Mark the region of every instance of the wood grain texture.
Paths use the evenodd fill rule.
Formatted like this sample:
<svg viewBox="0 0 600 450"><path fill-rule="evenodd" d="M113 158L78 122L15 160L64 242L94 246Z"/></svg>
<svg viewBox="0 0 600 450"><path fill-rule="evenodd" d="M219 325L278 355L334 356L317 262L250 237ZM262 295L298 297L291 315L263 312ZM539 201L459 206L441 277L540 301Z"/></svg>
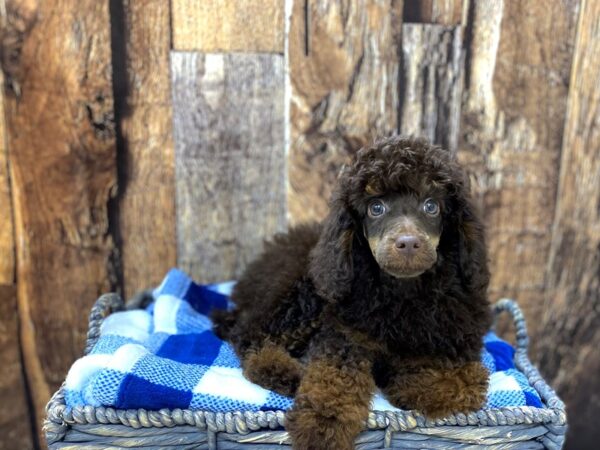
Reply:
<svg viewBox="0 0 600 450"><path fill-rule="evenodd" d="M493 300L501 295L517 299L529 321L534 347L537 339L543 302L545 268L549 252L551 226L553 217L570 69L575 35L578 1L561 2L509 1L471 1L470 21L467 32L468 53L459 152L459 157L473 174L473 187L487 224L492 276L490 295Z"/></svg>
<svg viewBox="0 0 600 450"><path fill-rule="evenodd" d="M595 448L600 440L600 429L592 418L600 415L600 354L598 350L600 346L600 2L584 0L582 4L570 84L566 126L562 150L559 187L548 263L546 303L544 310L543 333L540 337L541 369L550 379L567 405L569 414L568 449Z"/></svg>
<svg viewBox="0 0 600 450"><path fill-rule="evenodd" d="M0 450L7 450L15 448L24 449L33 448L33 442L29 412L29 408L25 384L25 373L21 362L18 327L18 315L15 278L15 251L13 234L12 209L10 194L10 181L8 175L6 136L4 122L4 114L3 93L0 89L0 400ZM0 70L0 86L4 85L4 78Z"/></svg>
<svg viewBox="0 0 600 450"><path fill-rule="evenodd" d="M10 182L8 172L8 166L5 129L3 92L0 90L0 213L0 253L0 285L10 285L14 284L15 277L14 236L12 216L12 208L10 196ZM4 78L0 70L0 86L4 86Z"/></svg>
<svg viewBox="0 0 600 450"><path fill-rule="evenodd" d="M113 59L116 75L118 70L123 71L123 76L115 76L116 110L120 134L119 139L119 195L118 200L119 238L124 290L126 299L137 291L158 284L169 268L176 266L174 153L169 66L170 37L169 2L158 0L128 1L121 2L122 10L113 8L113 34L115 27L123 32L112 38L121 51L113 51ZM119 12L123 18L119 22Z"/></svg>
<svg viewBox="0 0 600 450"><path fill-rule="evenodd" d="M31 10L26 2L15 0L6 2L10 35L14 35L13 47L5 50L12 58L3 61L7 85L5 100L17 261L18 298L22 351L37 424L41 423L45 402L62 381L73 360L81 354L85 338L89 308L100 293L111 289L113 283L111 267L113 246L108 229L107 204L115 188L116 178L108 3L91 0L61 0L51 3L38 1Z"/></svg>
<svg viewBox="0 0 600 450"><path fill-rule="evenodd" d="M464 60L462 46L462 27L448 27L440 25L404 24L402 30L402 64L400 114L400 122L399 126L401 134L421 136L456 153L459 133Z"/></svg>
<svg viewBox="0 0 600 450"><path fill-rule="evenodd" d="M0 284L0 397L2 401L0 405L0 450L25 449L31 449L34 445L29 407L26 390L23 367L21 361L18 336L18 318L16 286Z"/></svg>
<svg viewBox="0 0 600 450"><path fill-rule="evenodd" d="M283 53L284 39L284 0L278 0L218 0L203 1L191 0L171 0L172 12L173 48L177 50L193 50L207 52L268 52Z"/></svg>
<svg viewBox="0 0 600 450"><path fill-rule="evenodd" d="M238 277L249 261L256 257L262 246L262 239L286 228L284 129L284 87L283 56L275 54L209 54L173 52L171 65L173 93L174 134L176 145L176 174L178 265L198 280L209 282Z"/></svg>
<svg viewBox="0 0 600 450"><path fill-rule="evenodd" d="M402 15L402 2L393 0L363 0L359 2L314 0L309 2L307 11L302 1L294 2L291 18L289 41L289 65L291 88L291 121L289 159L289 183L288 200L291 221L295 223L321 219L326 213L332 186L342 165L353 152L373 139L396 132L398 125L398 91L401 44L400 35Z"/></svg>
<svg viewBox="0 0 600 450"><path fill-rule="evenodd" d="M451 26L461 24L463 9L463 0L408 0L404 2L404 23L433 23Z"/></svg>

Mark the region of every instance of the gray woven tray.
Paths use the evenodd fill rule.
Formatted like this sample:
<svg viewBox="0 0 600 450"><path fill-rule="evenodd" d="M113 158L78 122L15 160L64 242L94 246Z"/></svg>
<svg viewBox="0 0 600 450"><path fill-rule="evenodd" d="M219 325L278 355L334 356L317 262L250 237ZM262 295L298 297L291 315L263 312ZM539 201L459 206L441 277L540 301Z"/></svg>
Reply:
<svg viewBox="0 0 600 450"><path fill-rule="evenodd" d="M179 409L151 411L142 409L122 410L106 407L78 406L70 408L65 404L62 386L47 404L47 416L43 428L50 449L120 449L127 448L164 449L290 449L290 440L284 429L285 416L283 411L263 412L236 412L220 413ZM443 419L433 421L414 411L372 411L365 423L365 430L356 440L356 448L363 450L390 448L407 449L560 449L564 442L566 419L564 404L542 378L527 356L528 338L523 314L514 301L503 299L494 305L495 317L505 310L512 315L516 331L515 365L525 374L544 402L545 408L515 407L481 410L475 413L451 415ZM89 352L98 338L101 323L108 314L125 308L123 300L115 294L108 294L99 298L91 310L87 343L85 353Z"/></svg>

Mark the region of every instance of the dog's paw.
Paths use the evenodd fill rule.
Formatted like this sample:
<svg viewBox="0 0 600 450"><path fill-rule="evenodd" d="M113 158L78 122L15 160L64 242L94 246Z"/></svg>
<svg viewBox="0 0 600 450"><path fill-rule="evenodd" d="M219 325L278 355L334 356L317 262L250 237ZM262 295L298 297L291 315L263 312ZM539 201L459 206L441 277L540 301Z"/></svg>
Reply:
<svg viewBox="0 0 600 450"><path fill-rule="evenodd" d="M283 348L273 345L269 345L264 347L258 351L249 354L245 359L243 364L245 377L254 383L285 396L293 397L296 392L303 374L303 367L298 361L290 356Z"/></svg>
<svg viewBox="0 0 600 450"><path fill-rule="evenodd" d="M406 374L402 376L391 386L385 392L392 404L404 409L413 409L421 411L426 416L433 419L442 418L454 413L460 412L465 413L476 411L482 407L486 398L488 383L488 373L481 363L473 362L454 368L433 369L428 368L416 373Z"/></svg>
<svg viewBox="0 0 600 450"><path fill-rule="evenodd" d="M326 416L319 414L310 408L297 408L295 407L286 414L286 428L292 440L292 446L294 450L328 450L332 449L341 450L350 450L354 449L354 440L358 431L354 427L334 416L328 415Z"/></svg>

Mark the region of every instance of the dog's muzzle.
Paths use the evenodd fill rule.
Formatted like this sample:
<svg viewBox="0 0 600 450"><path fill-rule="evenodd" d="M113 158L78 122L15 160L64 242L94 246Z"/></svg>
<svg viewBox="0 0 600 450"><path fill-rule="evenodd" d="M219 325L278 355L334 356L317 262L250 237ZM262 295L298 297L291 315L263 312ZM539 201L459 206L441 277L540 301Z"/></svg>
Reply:
<svg viewBox="0 0 600 450"><path fill-rule="evenodd" d="M420 235L416 233L403 233L382 239L377 243L373 253L376 260L380 267L386 272L393 276L400 278L405 278L418 276L433 266L437 259L437 252L436 250L437 242L433 242L429 237Z"/></svg>

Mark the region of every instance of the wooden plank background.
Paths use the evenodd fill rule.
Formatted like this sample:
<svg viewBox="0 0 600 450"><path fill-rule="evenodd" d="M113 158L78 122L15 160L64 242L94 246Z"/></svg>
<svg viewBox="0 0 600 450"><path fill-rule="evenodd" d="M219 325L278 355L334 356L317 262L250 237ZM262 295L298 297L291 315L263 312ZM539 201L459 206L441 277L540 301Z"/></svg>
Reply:
<svg viewBox="0 0 600 450"><path fill-rule="evenodd" d="M544 321L539 335L541 367L567 401L571 420L569 448L581 449L598 447L598 432L594 431L587 420L595 416L600 409L600 384L597 376L600 372L600 308L600 167L600 71L597 66L600 59L600 3L592 0L582 0L574 57L572 65L557 196L547 268L547 294L542 308Z"/></svg>
<svg viewBox="0 0 600 450"><path fill-rule="evenodd" d="M491 261L492 282L490 292L492 297L507 296L516 298L531 319L541 317L545 286L544 281L550 241L544 238L550 235L555 203L559 161L566 109L570 69L577 22L578 2L542 2L528 1L474 2L471 14L473 25L467 49L465 100L463 105L459 156L477 179L473 184L487 224ZM530 320L529 328L536 335L540 320Z"/></svg>
<svg viewBox="0 0 600 450"><path fill-rule="evenodd" d="M400 64L402 2L397 0L367 0L363 1L315 0L306 3L301 1L293 2L289 39L289 72L291 88L290 111L289 188L288 195L290 222L295 223L324 218L332 185L342 165L353 151L377 137L396 132L398 124L398 88Z"/></svg>
<svg viewBox="0 0 600 450"><path fill-rule="evenodd" d="M4 112L0 111L0 397L0 448L36 448L44 445L37 435L44 405L82 349L89 307L99 293L114 289L128 295L157 283L169 267L178 265L203 282L237 277L262 247L262 239L294 223L321 219L327 211L327 199L341 165L362 145L379 136L397 132L423 135L453 151L470 171L474 193L487 222L492 274L491 297L515 296L529 318L534 358L568 404L571 427L567 448L586 449L600 440L600 431L592 419L600 413L599 390L600 346L600 138L598 129L600 85L600 5L594 0L478 0L245 0L139 0L82 1L0 0L0 37Z"/></svg>
<svg viewBox="0 0 600 450"><path fill-rule="evenodd" d="M227 52L251 52L284 53L284 1L272 0L244 0L243 6L234 0L215 0L207 1L185 0L171 0L172 6L172 22L173 48L182 51Z"/></svg>
<svg viewBox="0 0 600 450"><path fill-rule="evenodd" d="M0 449L7 450L14 448L33 448L34 439L29 408L29 399L27 394L21 355L19 332L19 322L15 273L15 253L14 232L8 166L4 112L3 92L0 92L0 209L1 213L0 218L0 396L6 406L0 407L0 429L5 437L0 440ZM5 82L0 72L0 83Z"/></svg>
<svg viewBox="0 0 600 450"><path fill-rule="evenodd" d="M111 211L114 226L112 230L120 252L120 279L125 295L129 297L136 292L160 281L168 269L176 264L175 184L174 179L174 146L172 136L172 110L170 86L169 54L171 47L170 6L169 2L149 0L125 2L112 2L111 14L113 53L113 76L117 133L118 197Z"/></svg>
<svg viewBox="0 0 600 450"><path fill-rule="evenodd" d="M85 313L98 295L114 287L111 263L113 247L108 225L107 204L116 187L116 168L111 69L110 30L108 3L91 0L62 0L52 3L38 2L30 16L20 19L28 22L24 30L12 29L20 34L18 54L4 68L9 87L5 92L5 110L17 263L16 273L21 345L27 380L34 407L35 423L40 423L44 415L44 407L51 393L64 379L65 371L82 349L86 332ZM10 25L18 25L19 2L7 2Z"/></svg>
<svg viewBox="0 0 600 450"><path fill-rule="evenodd" d="M285 229L285 214L283 92L283 56L276 54L207 54L174 52L172 56L172 77L174 108L174 132L176 148L177 226L179 266L197 279L206 282L236 278L261 249L263 239Z"/></svg>
<svg viewBox="0 0 600 450"><path fill-rule="evenodd" d="M439 144L456 154L459 134L464 63L464 52L462 46L463 36L462 27L458 26L451 27L434 24L405 24L402 29L402 58L400 83L402 87L399 103L399 132L408 135L419 135Z"/></svg>

